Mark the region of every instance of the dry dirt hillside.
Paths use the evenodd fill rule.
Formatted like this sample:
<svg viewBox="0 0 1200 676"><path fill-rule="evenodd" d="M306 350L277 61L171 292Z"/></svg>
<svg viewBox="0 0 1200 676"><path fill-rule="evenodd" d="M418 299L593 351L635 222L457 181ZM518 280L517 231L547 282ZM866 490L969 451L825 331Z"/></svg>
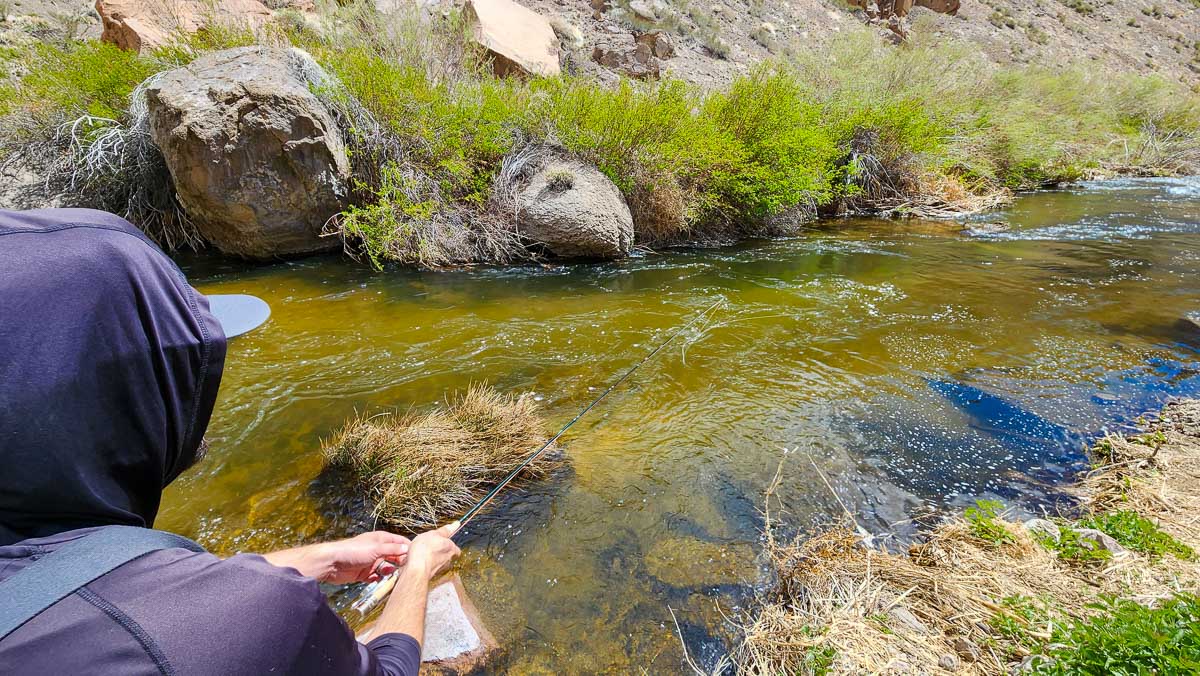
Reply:
<svg viewBox="0 0 1200 676"><path fill-rule="evenodd" d="M771 54L810 51L828 42L836 34L869 21L866 13L843 0L700 0L518 0L546 16L557 15L579 31L569 54L570 69L613 81L619 68L601 66L592 59L596 47L610 47L617 52L630 51L633 31L662 30L669 36L675 55L660 61L662 71L701 85L721 84ZM1116 72L1158 73L1200 88L1200 0L964 0L954 17L915 6L906 20L920 32L968 41L994 62L1054 65L1082 61L1100 64ZM99 34L99 20L88 0L0 0L0 13L5 14L0 42L11 41L14 34L95 36ZM410 0L426 5L442 4L440 0ZM891 34L884 22L875 22L879 31Z"/></svg>
<svg viewBox="0 0 1200 676"><path fill-rule="evenodd" d="M995 62L1054 65L1083 61L1098 63L1117 72L1156 73L1191 84L1200 84L1200 0L963 0L954 17L915 6L909 15L909 23L935 35L969 41ZM867 22L866 13L841 0L789 0L781 3L758 0L654 0L609 0L612 8L599 13L584 0L520 0L543 14L559 14L582 29L585 45L573 55L582 70L594 70L588 59L595 43L615 38L631 29L661 28L676 36L676 56L664 62L665 69L687 80L703 84L725 80L772 53L810 50L827 42L836 33ZM889 33L881 23L878 30ZM654 18L646 18L645 8Z"/></svg>

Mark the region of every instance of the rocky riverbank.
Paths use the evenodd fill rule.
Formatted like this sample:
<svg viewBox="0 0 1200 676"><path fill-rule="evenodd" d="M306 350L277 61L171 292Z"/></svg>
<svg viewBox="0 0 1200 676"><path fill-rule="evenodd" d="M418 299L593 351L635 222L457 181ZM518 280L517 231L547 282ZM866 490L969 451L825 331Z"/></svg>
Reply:
<svg viewBox="0 0 1200 676"><path fill-rule="evenodd" d="M1071 516L1014 520L1000 503L984 502L938 525L906 553L889 553L865 544L853 529L841 528L786 544L767 538L779 585L775 595L758 611L736 656L745 673L927 673L931 672L1005 674L1015 670L1042 673L1176 673L1200 659L1200 600L1195 595L1200 579L1200 532L1195 519L1200 499L1200 400L1169 403L1139 434L1103 438L1093 446L1094 469L1078 483L1079 511Z"/></svg>
<svg viewBox="0 0 1200 676"><path fill-rule="evenodd" d="M999 66L938 28L913 19L934 10L947 16L974 11L956 2L874 3L824 12L848 23L842 37L809 39L757 4L714 7L710 16L666 2L600 3L555 9L509 1L326 3L237 1L172 3L169 13L153 2L98 1L99 40L85 22L66 33L6 17L3 58L10 67L0 119L6 207L82 204L122 213L167 247L209 245L229 255L265 260L340 248L378 267L393 263L429 267L566 258L603 259L627 256L632 250L793 232L818 216L854 213L946 217L992 207L1019 191L1105 173L1179 174L1200 168L1200 102L1168 77L1114 76L1102 67L1053 70ZM742 47L744 23L757 16L760 24ZM1194 21L1172 14L1186 34Z"/></svg>

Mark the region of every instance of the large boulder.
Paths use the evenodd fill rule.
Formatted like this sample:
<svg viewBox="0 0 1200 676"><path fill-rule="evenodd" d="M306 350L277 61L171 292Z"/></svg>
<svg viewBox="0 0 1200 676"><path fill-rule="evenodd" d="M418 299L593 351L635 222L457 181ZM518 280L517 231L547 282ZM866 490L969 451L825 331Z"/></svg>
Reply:
<svg viewBox="0 0 1200 676"><path fill-rule="evenodd" d="M518 225L521 235L545 246L550 253L563 257L614 258L627 255L632 245L634 233L632 216L618 188L595 167L570 157L556 155L541 164L516 193Z"/></svg>
<svg viewBox="0 0 1200 676"><path fill-rule="evenodd" d="M102 21L102 40L130 50L150 49L168 44L175 35L196 32L215 25L256 28L271 18L272 11L259 0L96 0L95 7Z"/></svg>
<svg viewBox="0 0 1200 676"><path fill-rule="evenodd" d="M344 142L329 112L308 87L308 83L326 77L310 56L299 50L277 50L260 47L244 47L207 54L184 67L162 74L147 89L151 137L163 154L181 204L204 238L226 253L258 259L315 252L341 246L335 239L319 237L324 223L343 208L349 177L349 163Z"/></svg>
<svg viewBox="0 0 1200 676"><path fill-rule="evenodd" d="M488 51L493 60L493 70L497 76L519 75L554 76L560 74L559 51L559 39L548 20L537 13L510 0L467 0L464 9L464 13L470 26L473 40Z"/></svg>

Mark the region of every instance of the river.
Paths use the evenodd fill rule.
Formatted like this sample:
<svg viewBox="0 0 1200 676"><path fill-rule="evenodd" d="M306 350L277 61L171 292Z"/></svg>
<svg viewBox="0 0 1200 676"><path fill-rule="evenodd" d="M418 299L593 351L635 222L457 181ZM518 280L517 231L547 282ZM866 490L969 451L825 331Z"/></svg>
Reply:
<svg viewBox="0 0 1200 676"><path fill-rule="evenodd" d="M157 526L192 536L219 553L276 548L346 533L357 525L344 508L347 489L320 479L320 441L356 412L429 407L473 382L485 381L504 391L533 391L555 430L674 327L720 298L727 301L704 327L691 332L641 370L566 436L564 469L545 481L508 494L469 526L460 568L467 590L507 650L498 667L522 673L675 672L682 670L680 634L695 660L709 666L727 650L739 614L766 580L760 557L765 490L782 462L782 480L771 510L786 535L834 523L848 510L866 529L904 539L920 520L989 496L1031 513L1071 508L1062 487L1083 465L1086 439L1124 426L1173 395L1200 395L1200 328L1185 318L1200 314L1200 178L1101 182L1021 196L1008 209L957 222L842 220L823 222L797 238L644 255L607 264L378 273L335 256L256 267L197 255L180 260L196 287L207 293L254 293L272 305L267 325L231 343L206 461L170 487ZM360 589L329 590L353 626L362 622L348 606Z"/></svg>

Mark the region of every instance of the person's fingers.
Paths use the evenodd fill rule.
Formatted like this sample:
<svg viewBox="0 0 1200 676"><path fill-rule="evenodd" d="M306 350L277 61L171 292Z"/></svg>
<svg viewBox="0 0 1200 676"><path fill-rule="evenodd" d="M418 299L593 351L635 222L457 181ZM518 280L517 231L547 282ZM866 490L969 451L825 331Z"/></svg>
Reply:
<svg viewBox="0 0 1200 676"><path fill-rule="evenodd" d="M410 548L410 544L407 541L402 543L394 542L387 542L378 544L375 552L378 557L383 558L394 558L407 554Z"/></svg>
<svg viewBox="0 0 1200 676"><path fill-rule="evenodd" d="M410 542L409 538L400 535L385 531L375 531L372 533L378 541L386 543L407 544Z"/></svg>
<svg viewBox="0 0 1200 676"><path fill-rule="evenodd" d="M443 537L450 538L460 528L460 521L456 521L445 525L435 531L435 532Z"/></svg>

